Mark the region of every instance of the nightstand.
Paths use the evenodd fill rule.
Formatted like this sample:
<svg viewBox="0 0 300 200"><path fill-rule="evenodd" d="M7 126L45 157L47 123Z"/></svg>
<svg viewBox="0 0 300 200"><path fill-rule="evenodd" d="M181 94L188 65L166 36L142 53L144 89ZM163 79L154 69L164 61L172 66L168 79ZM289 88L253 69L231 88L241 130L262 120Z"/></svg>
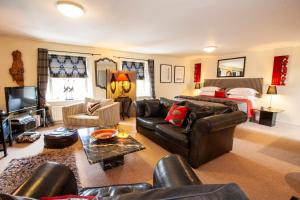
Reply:
<svg viewBox="0 0 300 200"><path fill-rule="evenodd" d="M272 127L276 125L276 120L277 114L284 111L284 110L273 108L262 108L264 107L257 109L253 109L254 113L254 115L252 119L249 120L252 122L256 122L260 124Z"/></svg>

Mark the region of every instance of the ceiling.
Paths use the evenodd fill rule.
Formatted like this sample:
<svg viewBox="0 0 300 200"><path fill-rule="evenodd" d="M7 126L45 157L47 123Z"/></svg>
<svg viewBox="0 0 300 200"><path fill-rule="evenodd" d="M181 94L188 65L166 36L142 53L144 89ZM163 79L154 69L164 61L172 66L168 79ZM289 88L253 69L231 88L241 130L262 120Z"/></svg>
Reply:
<svg viewBox="0 0 300 200"><path fill-rule="evenodd" d="M75 19L68 18L59 13L55 6L56 0L0 0L0 34L13 35L54 42L81 45L100 47L119 50L152 54L189 55L205 54L202 50L204 46L216 45L218 48L214 54L225 54L254 49L264 49L278 47L296 46L300 45L300 0L72 0L84 6L85 13L82 17Z"/></svg>

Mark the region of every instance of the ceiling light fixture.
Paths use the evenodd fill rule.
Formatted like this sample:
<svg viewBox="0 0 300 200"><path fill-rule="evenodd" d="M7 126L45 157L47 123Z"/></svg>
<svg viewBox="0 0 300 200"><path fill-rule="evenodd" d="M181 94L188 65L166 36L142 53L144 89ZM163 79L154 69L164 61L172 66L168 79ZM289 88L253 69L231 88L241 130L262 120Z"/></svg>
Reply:
<svg viewBox="0 0 300 200"><path fill-rule="evenodd" d="M66 1L58 1L56 7L57 5L57 9L64 15L71 18L77 18L83 15L84 11L83 7L80 5L72 2Z"/></svg>
<svg viewBox="0 0 300 200"><path fill-rule="evenodd" d="M217 47L215 46L209 46L204 48L203 47L203 51L205 51L207 53L211 53L215 51Z"/></svg>

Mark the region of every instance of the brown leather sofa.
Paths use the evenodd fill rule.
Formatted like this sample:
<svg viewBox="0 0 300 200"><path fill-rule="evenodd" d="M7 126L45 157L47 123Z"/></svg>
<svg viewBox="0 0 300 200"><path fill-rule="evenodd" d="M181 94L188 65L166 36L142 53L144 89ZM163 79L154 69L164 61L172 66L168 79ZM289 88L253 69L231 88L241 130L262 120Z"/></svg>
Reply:
<svg viewBox="0 0 300 200"><path fill-rule="evenodd" d="M66 195L96 196L96 200L106 199L131 200L166 199L188 199L211 200L217 199L228 200L246 200L248 199L246 195L237 184L233 183L225 184L203 184L199 179L192 169L180 156L175 155L171 155L163 158L158 162L154 170L153 179L153 185L146 183L124 184L99 187L85 188L78 191L74 175L69 168L61 164L48 162L38 168L34 174L11 195L4 194L0 194L0 200L32 200L39 199L42 197L50 197Z"/></svg>
<svg viewBox="0 0 300 200"><path fill-rule="evenodd" d="M247 115L241 111L233 111L232 108L225 106L220 107L204 106L200 106L187 101L182 101L182 102L170 100L162 97L160 100L144 100L136 102L137 115L136 120L136 128L138 132L144 135L171 152L183 156L194 169L207 162L232 150L234 129L239 124L247 120ZM169 109L173 103L188 106L189 110L185 124L181 127L177 127L169 123L164 120Z"/></svg>

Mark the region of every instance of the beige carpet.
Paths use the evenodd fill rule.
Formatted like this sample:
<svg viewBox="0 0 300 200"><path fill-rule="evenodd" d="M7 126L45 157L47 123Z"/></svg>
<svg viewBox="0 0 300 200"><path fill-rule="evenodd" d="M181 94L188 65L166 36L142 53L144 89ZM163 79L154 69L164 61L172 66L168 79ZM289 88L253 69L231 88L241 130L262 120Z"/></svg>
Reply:
<svg viewBox="0 0 300 200"><path fill-rule="evenodd" d="M280 126L273 128L257 125L249 122L237 127L235 132L234 149L233 151L217 159L199 167L195 171L204 183L223 183L234 182L238 183L251 199L265 199L280 200L289 199L293 195L300 196L300 138L297 127L292 128L289 126ZM169 153L165 150L140 134L136 134L134 119L124 121L120 124L125 128L139 141L145 145L146 150L130 154L125 156L125 165L108 171L103 171L98 164L90 165L87 161L85 154L82 149L80 140L74 145L77 165L79 170L79 176L83 186L99 186L111 184L142 182L146 181L151 183L153 168L158 160ZM14 158L20 158L30 155L35 155L43 150L43 136L39 140L32 144L15 144L8 149L8 156L5 158L0 158L0 171L4 170L10 160ZM40 129L41 133L50 129ZM56 125L57 128L62 125Z"/></svg>

